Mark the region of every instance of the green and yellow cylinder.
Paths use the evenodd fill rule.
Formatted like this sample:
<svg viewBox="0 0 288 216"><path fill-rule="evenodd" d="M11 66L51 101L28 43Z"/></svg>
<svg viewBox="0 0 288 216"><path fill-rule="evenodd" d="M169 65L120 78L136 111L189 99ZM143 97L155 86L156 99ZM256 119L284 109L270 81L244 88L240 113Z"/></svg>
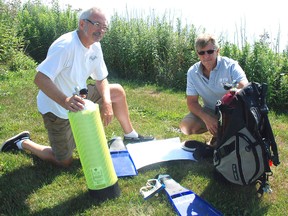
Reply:
<svg viewBox="0 0 288 216"><path fill-rule="evenodd" d="M74 112L69 112L68 115L69 120L81 163L90 195L95 198L100 199L114 198L120 196L120 189L118 185L118 179L112 161L100 115L99 105L85 99L85 107L82 111Z"/></svg>

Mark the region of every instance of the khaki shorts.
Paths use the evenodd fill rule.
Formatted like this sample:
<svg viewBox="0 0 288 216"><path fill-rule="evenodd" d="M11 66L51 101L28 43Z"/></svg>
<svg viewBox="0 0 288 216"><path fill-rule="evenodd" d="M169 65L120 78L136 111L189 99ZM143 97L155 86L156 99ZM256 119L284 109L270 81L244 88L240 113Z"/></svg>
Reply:
<svg viewBox="0 0 288 216"><path fill-rule="evenodd" d="M190 112L190 113L187 114L183 119L199 123L201 125L201 129L207 130L206 125L202 119L201 119L197 116ZM206 107L202 108L204 109L204 111L208 113L212 116L216 116L215 111Z"/></svg>
<svg viewBox="0 0 288 216"><path fill-rule="evenodd" d="M88 88L88 92L87 99L92 101L92 102L96 103L100 105L102 104L102 100L101 96L98 91L96 87L96 85L89 84L87 87Z"/></svg>
<svg viewBox="0 0 288 216"><path fill-rule="evenodd" d="M53 114L53 113L50 112L43 115L42 115L45 127L47 129L49 141L54 154L57 160L61 161L64 160L71 158L73 154L73 151L76 147L70 124L68 119L64 119L60 118ZM99 104L102 102L100 94L99 94L95 85L88 85L88 92L87 99Z"/></svg>

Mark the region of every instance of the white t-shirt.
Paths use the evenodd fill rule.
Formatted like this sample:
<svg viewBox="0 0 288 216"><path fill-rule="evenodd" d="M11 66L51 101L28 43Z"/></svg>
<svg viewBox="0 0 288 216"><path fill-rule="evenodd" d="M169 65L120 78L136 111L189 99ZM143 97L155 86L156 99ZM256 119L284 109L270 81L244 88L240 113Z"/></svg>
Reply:
<svg viewBox="0 0 288 216"><path fill-rule="evenodd" d="M104 59L100 43L96 42L88 48L84 47L78 36L77 31L73 31L60 36L49 48L46 59L35 69L49 77L59 89L61 91L68 96L72 96L75 91L75 87L83 88L87 88L86 80L90 77L95 80L104 80L108 75L108 71ZM37 103L39 112L43 114L50 112L63 119L68 119L68 111L51 99L40 90L37 97Z"/></svg>
<svg viewBox="0 0 288 216"><path fill-rule="evenodd" d="M217 100L221 99L226 92L228 91L224 89L223 83L231 83L235 80L237 83L243 80L247 80L245 73L238 63L238 62L232 59L225 57L217 56L217 66L211 71L209 79L205 77L203 73L202 68L201 62L198 62L189 68L187 75L187 83L186 94L189 96L200 96L203 100L204 106L210 109L214 110Z"/></svg>

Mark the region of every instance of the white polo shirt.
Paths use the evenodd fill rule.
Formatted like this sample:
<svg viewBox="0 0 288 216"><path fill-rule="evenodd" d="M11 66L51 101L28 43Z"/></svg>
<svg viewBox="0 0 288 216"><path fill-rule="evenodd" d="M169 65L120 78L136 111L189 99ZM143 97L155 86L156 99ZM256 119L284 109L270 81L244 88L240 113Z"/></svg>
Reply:
<svg viewBox="0 0 288 216"><path fill-rule="evenodd" d="M224 83L232 83L235 79L238 83L243 80L247 80L245 73L238 63L238 62L232 59L225 57L217 56L217 66L211 71L209 79L205 77L202 70L202 66L200 61L196 63L190 67L187 73L187 83L186 94L189 96L200 96L203 100L204 106L210 109L214 110L217 100L221 99L227 91L223 86Z"/></svg>
<svg viewBox="0 0 288 216"><path fill-rule="evenodd" d="M87 88L86 80L90 77L95 80L102 80L108 76L108 71L104 59L100 43L96 42L88 48L84 47L78 36L77 31L73 31L60 36L49 48L46 59L35 69L44 74L50 78L59 89L61 91L68 96L72 96L75 91L75 87ZM37 104L39 112L43 114L50 112L61 118L68 119L68 111L51 99L40 90L37 97Z"/></svg>

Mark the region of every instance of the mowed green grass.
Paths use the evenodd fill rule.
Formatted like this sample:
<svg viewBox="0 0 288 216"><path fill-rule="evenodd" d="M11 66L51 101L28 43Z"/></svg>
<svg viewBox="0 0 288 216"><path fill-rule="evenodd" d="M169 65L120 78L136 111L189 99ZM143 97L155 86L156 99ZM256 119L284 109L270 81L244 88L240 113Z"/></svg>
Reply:
<svg viewBox="0 0 288 216"><path fill-rule="evenodd" d="M226 215L287 215L288 203L288 171L287 164L288 116L283 114L277 114L271 111L269 115L271 123L279 149L281 164L277 167L272 167L274 175L269 179L273 192L262 197L257 196L257 185L245 186L238 186L221 182L215 178L211 161L203 160L198 162L188 161L174 161L152 165L139 170L138 176L127 178L120 178L118 181L121 192L120 197L102 202L97 202L89 196L86 182L76 149L74 155L75 159L72 167L65 169L55 167L36 158L32 155L24 152L8 153L0 153L0 215L128 215L176 215L165 194L161 193L157 196L145 201L139 193L139 189L146 184L147 180L152 178L158 174L168 174L182 185L196 193ZM174 92L168 88L164 89L153 85L142 85L121 80L110 80L122 84L126 91L131 119L136 130L142 134L155 136L158 140L179 137L183 141L187 139L195 139L206 142L211 136L207 133L196 136L185 136L180 133L178 127L180 121L187 112L185 92ZM32 139L36 142L48 145L48 138L36 105L37 87L33 84L34 70L15 73L0 73L0 143L20 132L26 130L30 131ZM121 128L115 118L112 124L104 129L108 140L114 136L123 136Z"/></svg>

